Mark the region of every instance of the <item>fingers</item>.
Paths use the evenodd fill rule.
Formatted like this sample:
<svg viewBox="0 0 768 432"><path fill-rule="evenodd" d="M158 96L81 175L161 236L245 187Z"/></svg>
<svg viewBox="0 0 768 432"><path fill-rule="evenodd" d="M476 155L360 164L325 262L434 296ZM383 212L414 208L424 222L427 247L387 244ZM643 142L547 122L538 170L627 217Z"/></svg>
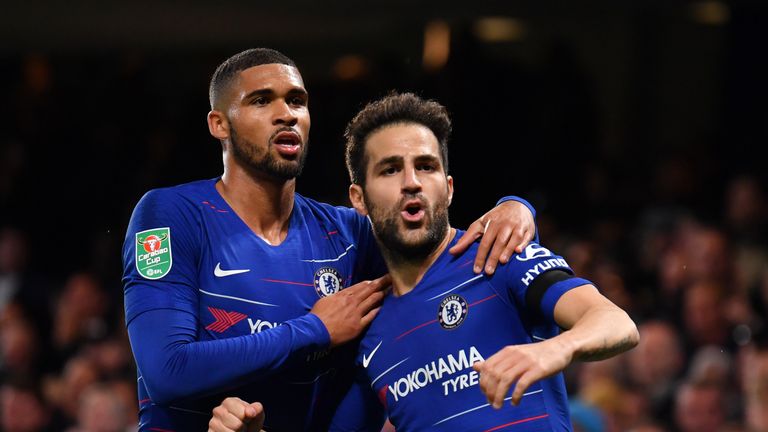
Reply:
<svg viewBox="0 0 768 432"><path fill-rule="evenodd" d="M510 254L508 254L506 250L514 248L510 246L509 241L512 235L512 231L509 227L504 227L499 229L490 254L487 259L485 265L485 272L490 275L494 273L499 262L506 263ZM504 257L504 262L500 259Z"/></svg>
<svg viewBox="0 0 768 432"><path fill-rule="evenodd" d="M372 281L376 288L376 289L381 290L391 285L392 281L391 277L388 273Z"/></svg>
<svg viewBox="0 0 768 432"><path fill-rule="evenodd" d="M240 398L234 397L229 397L224 400L220 406L224 408L228 412L239 418L246 419L255 417L257 413L252 406Z"/></svg>
<svg viewBox="0 0 768 432"><path fill-rule="evenodd" d="M516 406L519 404L525 392L533 381L529 378L529 374L525 373L517 380L512 396L511 403ZM501 403L503 403L503 395L502 399Z"/></svg>
<svg viewBox="0 0 768 432"><path fill-rule="evenodd" d="M376 291L371 293L368 297L364 298L358 307L364 314L379 305L380 305L385 295L382 291Z"/></svg>
<svg viewBox="0 0 768 432"><path fill-rule="evenodd" d="M464 235L457 242L454 246L449 249L450 254L457 255L462 253L483 234L485 224L483 223L481 218L471 224ZM479 273L479 270L475 270L476 273Z"/></svg>
<svg viewBox="0 0 768 432"><path fill-rule="evenodd" d="M209 423L209 432L237 432L246 424L248 420L257 416L258 412L255 408L239 398L232 397L226 399L218 406L213 409L213 417Z"/></svg>
<svg viewBox="0 0 768 432"><path fill-rule="evenodd" d="M489 219L489 220L486 224L485 232L478 248L474 264L474 272L479 274L482 270L489 252L496 239L498 230L498 224ZM492 274L495 270L495 265L491 268L486 266L485 270L488 275Z"/></svg>
<svg viewBox="0 0 768 432"><path fill-rule="evenodd" d="M483 362L478 362L473 365L473 369L480 373L479 387L486 396L488 403L496 409L500 409L512 389L511 403L515 406L519 404L528 388L537 380L545 376L532 364L525 357L515 346L508 346L503 349Z"/></svg>
<svg viewBox="0 0 768 432"><path fill-rule="evenodd" d="M389 274L386 274L376 279L368 281L363 281L344 289L340 292L363 299L373 293L373 292L382 291L390 285L391 285L391 278Z"/></svg>
<svg viewBox="0 0 768 432"><path fill-rule="evenodd" d="M375 308L370 311L364 316L362 317L361 322L364 327L366 327L371 323L378 313L380 311L381 307L380 306Z"/></svg>
<svg viewBox="0 0 768 432"><path fill-rule="evenodd" d="M262 405L258 402L255 402L249 405L256 413L255 417L248 425L248 432L258 432L262 429L265 419L265 413Z"/></svg>
<svg viewBox="0 0 768 432"><path fill-rule="evenodd" d="M488 401L495 409L501 408L510 388L524 370L515 357L506 355L500 356L493 356L487 360L481 367L479 384L481 391L485 394Z"/></svg>
<svg viewBox="0 0 768 432"><path fill-rule="evenodd" d="M499 375L493 387L489 388L489 392L487 395L492 406L496 409L500 409L503 405L504 401L512 386L514 386L516 390L520 385L520 376L525 371L516 365L509 365L509 368ZM513 402L514 406L518 404L522 394L518 397L517 403Z"/></svg>
<svg viewBox="0 0 768 432"><path fill-rule="evenodd" d="M534 232L523 228L518 226L513 232L509 242L509 246L514 246L514 252L522 253L529 243L533 238ZM507 255L507 257L512 256L511 250Z"/></svg>

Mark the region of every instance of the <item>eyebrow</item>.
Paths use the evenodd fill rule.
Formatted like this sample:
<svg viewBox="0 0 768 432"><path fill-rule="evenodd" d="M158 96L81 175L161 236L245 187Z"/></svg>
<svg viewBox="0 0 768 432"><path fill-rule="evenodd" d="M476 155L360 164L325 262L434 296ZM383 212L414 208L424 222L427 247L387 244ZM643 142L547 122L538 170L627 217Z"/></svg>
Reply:
<svg viewBox="0 0 768 432"><path fill-rule="evenodd" d="M255 90L247 94L243 98L243 100L249 100L255 97L260 96L270 96L275 94L274 90L270 88L264 88ZM292 96L299 95L304 97L308 97L308 92L304 88L296 87L291 89L287 93L288 96Z"/></svg>
<svg viewBox="0 0 768 432"><path fill-rule="evenodd" d="M441 162L439 157L432 155L420 155L415 158L416 163L417 162L435 162L439 163Z"/></svg>
<svg viewBox="0 0 768 432"><path fill-rule="evenodd" d="M401 156L389 156L382 159L375 163L374 168L378 168L384 166L392 164L402 164L405 159ZM414 158L414 162L435 162L440 163L440 158L433 155L421 155Z"/></svg>
<svg viewBox="0 0 768 432"><path fill-rule="evenodd" d="M378 168L387 165L398 163L402 163L404 159L400 156L391 156L383 158L374 164L374 168Z"/></svg>

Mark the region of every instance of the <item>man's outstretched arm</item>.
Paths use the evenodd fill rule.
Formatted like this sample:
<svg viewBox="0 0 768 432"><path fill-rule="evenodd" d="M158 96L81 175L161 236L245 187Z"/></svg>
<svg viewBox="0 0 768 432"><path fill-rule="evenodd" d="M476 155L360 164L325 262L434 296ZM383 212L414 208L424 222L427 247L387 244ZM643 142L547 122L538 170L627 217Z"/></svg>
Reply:
<svg viewBox="0 0 768 432"><path fill-rule="evenodd" d="M554 312L555 322L566 331L553 338L540 342L521 345L509 345L483 362L476 363L473 368L480 373L480 387L491 405L500 409L510 388L514 388L511 398L511 404L518 405L526 389L533 383L562 371L574 360L588 361L605 359L630 349L639 343L639 334L634 323L624 311L599 293L595 286L587 284L571 289L562 295L555 305Z"/></svg>
<svg viewBox="0 0 768 432"><path fill-rule="evenodd" d="M143 312L128 323L128 332L137 365L153 403L166 403L189 397L204 395L241 382L272 374L283 366L295 353L309 348L317 350L344 343L358 336L372 321L379 309L379 304L383 298L383 289L389 285L389 277L385 276L376 280L361 282L333 295L320 299L308 314L288 321L275 328L255 334L223 339L202 341L197 340L197 316L188 312L172 309L157 309ZM219 363L222 358L228 359L227 367L210 367Z"/></svg>

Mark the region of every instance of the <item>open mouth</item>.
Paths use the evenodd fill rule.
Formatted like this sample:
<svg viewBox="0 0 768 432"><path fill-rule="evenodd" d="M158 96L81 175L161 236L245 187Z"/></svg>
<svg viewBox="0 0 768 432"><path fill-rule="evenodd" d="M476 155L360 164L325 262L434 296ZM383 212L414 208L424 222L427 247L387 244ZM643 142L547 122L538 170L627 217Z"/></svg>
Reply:
<svg viewBox="0 0 768 432"><path fill-rule="evenodd" d="M298 134L292 131L282 131L277 134L272 141L279 153L280 153L286 156L292 156L297 154L301 145L301 140Z"/></svg>
<svg viewBox="0 0 768 432"><path fill-rule="evenodd" d="M425 213L423 204L419 201L410 201L406 203L401 212L402 217L408 222L417 222L423 219Z"/></svg>

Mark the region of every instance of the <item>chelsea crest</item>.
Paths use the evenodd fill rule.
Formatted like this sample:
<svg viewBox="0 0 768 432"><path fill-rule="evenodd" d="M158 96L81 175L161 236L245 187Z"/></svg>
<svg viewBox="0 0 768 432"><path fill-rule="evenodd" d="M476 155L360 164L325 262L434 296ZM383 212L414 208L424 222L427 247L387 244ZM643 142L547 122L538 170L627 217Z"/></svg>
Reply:
<svg viewBox="0 0 768 432"><path fill-rule="evenodd" d="M329 267L322 267L315 272L314 279L314 286L317 293L320 297L325 297L334 294L342 289L342 278L340 273L335 268Z"/></svg>
<svg viewBox="0 0 768 432"><path fill-rule="evenodd" d="M453 329L459 326L465 319L468 313L468 306L466 301L463 297L453 294L444 298L440 304L438 312L438 320L441 326L446 329Z"/></svg>

